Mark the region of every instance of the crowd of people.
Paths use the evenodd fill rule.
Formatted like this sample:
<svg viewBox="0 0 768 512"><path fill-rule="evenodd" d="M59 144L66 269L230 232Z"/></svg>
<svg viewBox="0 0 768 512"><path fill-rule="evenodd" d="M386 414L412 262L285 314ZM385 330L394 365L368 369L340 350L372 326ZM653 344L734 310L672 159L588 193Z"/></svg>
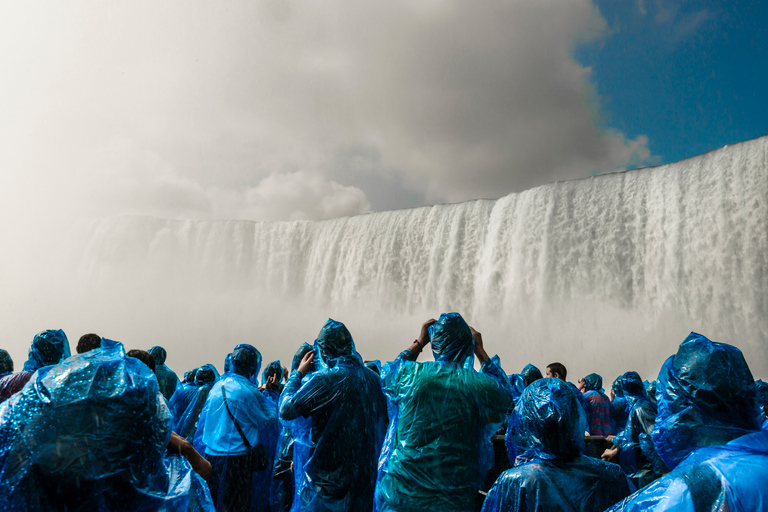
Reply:
<svg viewBox="0 0 768 512"><path fill-rule="evenodd" d="M344 511L352 512L481 511L768 511L768 384L754 379L740 350L692 332L663 364L656 380L645 381L633 370L618 376L606 395L601 376L593 373L568 383L566 366L555 361L543 373L531 363L512 376L503 371L499 358L487 355L482 336L454 312L424 322L415 341L390 362L362 361L349 331L342 323L329 319L313 342L299 345L289 368L276 360L262 368L261 353L251 344L238 344L226 358L221 375L213 363L185 372L181 380L165 363L167 355L162 347L126 350L121 343L90 333L80 338L73 356L63 330L45 330L34 337L23 370L16 373L10 354L0 349L0 511L200 511L257 512ZM499 460L491 439L503 435L509 469L489 482L489 470ZM592 457L585 448L597 441L606 448ZM417 362L429 345L434 361Z"/></svg>

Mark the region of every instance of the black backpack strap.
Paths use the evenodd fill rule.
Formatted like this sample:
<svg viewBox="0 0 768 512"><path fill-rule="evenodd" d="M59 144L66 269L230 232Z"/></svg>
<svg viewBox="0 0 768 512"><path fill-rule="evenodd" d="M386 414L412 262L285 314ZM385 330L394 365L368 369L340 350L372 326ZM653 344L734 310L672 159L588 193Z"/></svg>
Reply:
<svg viewBox="0 0 768 512"><path fill-rule="evenodd" d="M249 443L240 426L236 419L235 419L228 406L225 388L222 383L222 392L226 409L245 445L250 454L252 447L250 443Z"/></svg>

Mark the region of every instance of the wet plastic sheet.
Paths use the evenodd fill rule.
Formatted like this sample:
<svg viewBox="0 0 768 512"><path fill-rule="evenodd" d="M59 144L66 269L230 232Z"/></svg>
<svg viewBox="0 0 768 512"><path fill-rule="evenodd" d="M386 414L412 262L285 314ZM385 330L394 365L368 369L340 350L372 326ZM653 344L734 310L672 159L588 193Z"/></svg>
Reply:
<svg viewBox="0 0 768 512"><path fill-rule="evenodd" d="M154 375L141 361L125 356L122 344L103 339L102 348L72 357L55 366L48 366L37 371L29 385L0 406L0 510L17 511L176 511L213 510L206 484L180 456L166 456L166 449L170 436L170 415Z"/></svg>
<svg viewBox="0 0 768 512"><path fill-rule="evenodd" d="M57 364L62 360L68 358L71 354L68 340L63 330L46 330L35 335L31 344L28 355L28 359L24 365L23 370L33 372L43 367Z"/></svg>
<svg viewBox="0 0 768 512"><path fill-rule="evenodd" d="M154 357L156 365L155 371L161 392L166 399L170 400L179 382L177 375L165 364L167 353L163 347L156 346L149 349L148 352Z"/></svg>
<svg viewBox="0 0 768 512"><path fill-rule="evenodd" d="M541 379L527 387L515 408L510 421L515 449L527 460L502 474L488 493L483 506L483 512L518 511L599 511L630 495L634 488L618 466L583 455L586 418L574 392L568 384L558 379Z"/></svg>
<svg viewBox="0 0 768 512"><path fill-rule="evenodd" d="M416 363L412 353L406 349L394 362L386 364L382 371L382 384L387 397L395 407L384 448L380 457L379 480L376 493L376 510L418 511L425 510L464 511L473 509L478 491L493 463L493 448L490 440L512 404L511 386L496 357L485 361L479 373L472 368L474 357L474 341L468 327L459 314L443 314L437 323L430 326L434 362Z"/></svg>
<svg viewBox="0 0 768 512"><path fill-rule="evenodd" d="M257 378L261 363L261 354L252 346L244 343L236 346L232 354L230 370L215 383L211 389L199 418L193 445L211 462L213 469L210 487L212 495L218 509L239 510L249 508L251 503L268 504L268 495L265 490L262 495L254 495L254 488L261 489L259 480L268 479L268 469L252 473L247 448L235 424L236 420L250 445L264 444L265 432L277 422L277 407L275 403L264 397L252 381Z"/></svg>
<svg viewBox="0 0 768 512"><path fill-rule="evenodd" d="M296 477L292 511L370 511L372 507L378 456L386 430L386 403L378 376L364 366L349 332L342 323L330 320L322 328L314 345L316 370L302 379L300 371L292 371L280 400L281 419L291 422L294 439L294 470Z"/></svg>
<svg viewBox="0 0 768 512"><path fill-rule="evenodd" d="M618 511L676 510L693 511L768 512L768 432L759 430L754 413L755 385L748 367L740 351L729 345L712 342L699 334L691 333L675 355L665 362L659 375L657 391L659 411L653 436L657 451L673 471L610 510Z"/></svg>

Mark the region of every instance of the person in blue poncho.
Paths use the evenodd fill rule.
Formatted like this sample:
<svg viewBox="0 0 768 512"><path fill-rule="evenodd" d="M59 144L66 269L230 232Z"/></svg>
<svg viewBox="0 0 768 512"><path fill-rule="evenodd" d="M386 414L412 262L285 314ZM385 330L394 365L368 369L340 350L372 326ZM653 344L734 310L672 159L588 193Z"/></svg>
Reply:
<svg viewBox="0 0 768 512"><path fill-rule="evenodd" d="M633 493L634 488L618 465L605 462L583 455L586 420L584 413L571 386L559 379L548 378L536 381L525 389L510 419L516 452L523 454L527 461L504 472L489 491L483 505L483 512L563 511L574 512L600 511Z"/></svg>
<svg viewBox="0 0 768 512"><path fill-rule="evenodd" d="M273 477L270 492L270 505L273 512L287 512L292 508L294 488L294 474L292 469L294 448L294 440L291 426L293 422L280 419L280 431L273 470ZM307 343L303 343L294 356L292 361L291 372L296 371L305 355L313 350L312 346Z"/></svg>
<svg viewBox="0 0 768 512"><path fill-rule="evenodd" d="M262 375L262 383L259 387L261 390L276 402L284 388L283 379L283 368L280 361L276 360L268 364Z"/></svg>
<svg viewBox="0 0 768 512"><path fill-rule="evenodd" d="M182 437L191 442L195 434L199 418L209 393L218 377L218 373L213 365L207 364L197 369L195 373L195 378L194 387L190 387L183 390L178 388L172 397L170 405L172 410L176 397L187 393L187 399L186 406L180 414L174 417L173 430Z"/></svg>
<svg viewBox="0 0 768 512"><path fill-rule="evenodd" d="M539 369L535 366L531 364L527 364L523 369L521 373L523 380L523 385L527 386L540 379L543 377Z"/></svg>
<svg viewBox="0 0 768 512"><path fill-rule="evenodd" d="M624 430L629 414L631 408L629 403L625 397L622 385L623 374L617 377L612 384L610 392L611 406L611 414L616 431L620 432Z"/></svg>
<svg viewBox="0 0 768 512"><path fill-rule="evenodd" d="M630 407L629 416L624 429L615 436L608 436L608 440L614 444L602 454L603 460L613 461L618 457L617 461L633 483L639 488L643 487L659 477L666 469L661 462L655 450L650 436L653 429L657 411L647 397L642 379L637 372L631 371L625 373L622 378L622 387L624 396Z"/></svg>
<svg viewBox="0 0 768 512"><path fill-rule="evenodd" d="M583 393L583 397L587 404L589 409L588 413L588 424L590 435L597 436L610 436L616 433L611 414L611 400L604 394L602 386L602 378L599 374L592 373L579 380L578 384L579 390Z"/></svg>
<svg viewBox="0 0 768 512"><path fill-rule="evenodd" d="M232 353L230 371L214 384L209 393L199 420L193 444L198 451L204 451L206 459L211 462L213 472L209 486L218 511L246 512L251 510L254 480L266 478L266 459L262 469L255 452L264 447L262 440L263 433L277 422L277 408L275 403L265 398L251 380L258 372L261 365L261 354L250 344L238 344ZM259 502L267 503L267 495L258 498ZM266 458L266 448L262 455Z"/></svg>
<svg viewBox="0 0 768 512"><path fill-rule="evenodd" d="M5 401L23 388L38 369L57 364L71 355L68 340L63 330L44 330L34 336L28 354L28 360L24 363L23 370L15 374L8 375L0 379L0 402Z"/></svg>
<svg viewBox="0 0 768 512"><path fill-rule="evenodd" d="M378 456L386 431L386 404L378 377L364 366L348 330L342 323L329 319L318 334L313 351L306 354L296 370L291 373L280 399L280 416L282 420L293 421L294 449L294 471L297 475L292 511L336 511L363 512L372 510Z"/></svg>
<svg viewBox="0 0 768 512"><path fill-rule="evenodd" d="M378 511L413 512L427 510L467 512L475 509L478 492L493 461L493 450L490 439L504 418L513 399L507 377L498 363L498 358L489 358L483 347L482 336L468 326L459 313L448 313L424 323L418 339L394 361L385 365L382 371L382 383L385 394L395 408L380 461L379 479L376 491L376 506ZM417 356L431 342L434 362L416 363ZM475 355L481 364L480 373L473 369Z"/></svg>
<svg viewBox="0 0 768 512"><path fill-rule="evenodd" d="M147 351L149 352L155 360L155 373L157 377L161 392L166 399L170 400L179 382L177 375L165 363L168 354L165 349L159 346L154 346Z"/></svg>
<svg viewBox="0 0 768 512"><path fill-rule="evenodd" d="M658 453L671 472L609 510L617 512L650 511L692 511L767 512L768 505L768 431L760 430L755 413L755 384L749 368L740 350L730 345L713 342L699 334L691 333L672 356L662 366L657 383L658 414L652 436Z"/></svg>
<svg viewBox="0 0 768 512"><path fill-rule="evenodd" d="M183 380L180 382L171 398L168 402L173 420L174 431L178 432L178 424L190 401L195 395L197 386L195 382L195 376L198 368L193 369L185 372Z"/></svg>
<svg viewBox="0 0 768 512"><path fill-rule="evenodd" d="M183 449L184 445L173 441L170 425L170 415L153 373L141 362L125 355L122 344L104 339L102 348L69 358L54 366L42 366L33 377L33 383L0 406L0 510L37 512L60 511L78 512L107 511L113 512L154 511L173 512L214 511L207 485L183 457L169 454L168 449Z"/></svg>

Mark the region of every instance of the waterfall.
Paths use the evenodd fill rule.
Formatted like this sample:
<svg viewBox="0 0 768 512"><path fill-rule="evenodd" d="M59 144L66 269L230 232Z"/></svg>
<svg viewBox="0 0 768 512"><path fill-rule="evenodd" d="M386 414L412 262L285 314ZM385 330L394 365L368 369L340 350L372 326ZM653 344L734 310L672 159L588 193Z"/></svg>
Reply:
<svg viewBox="0 0 768 512"><path fill-rule="evenodd" d="M742 348L756 377L768 376L768 136L672 164L546 185L500 198L385 212L323 221L272 222L172 220L130 216L105 219L94 225L78 272L86 294L95 298L90 306L132 339L168 345L170 365L180 371L211 361L221 369L224 355L238 342L250 342L262 351L266 361L279 358L286 364L301 341L312 341L327 317L346 322L364 358L392 359L416 337L422 321L446 311L458 311L483 334L489 354L499 353L507 373L519 372L528 361L542 368L556 360L568 366L570 381L596 370L608 381L621 372L635 368L646 379L654 379L662 362L692 330Z"/></svg>

